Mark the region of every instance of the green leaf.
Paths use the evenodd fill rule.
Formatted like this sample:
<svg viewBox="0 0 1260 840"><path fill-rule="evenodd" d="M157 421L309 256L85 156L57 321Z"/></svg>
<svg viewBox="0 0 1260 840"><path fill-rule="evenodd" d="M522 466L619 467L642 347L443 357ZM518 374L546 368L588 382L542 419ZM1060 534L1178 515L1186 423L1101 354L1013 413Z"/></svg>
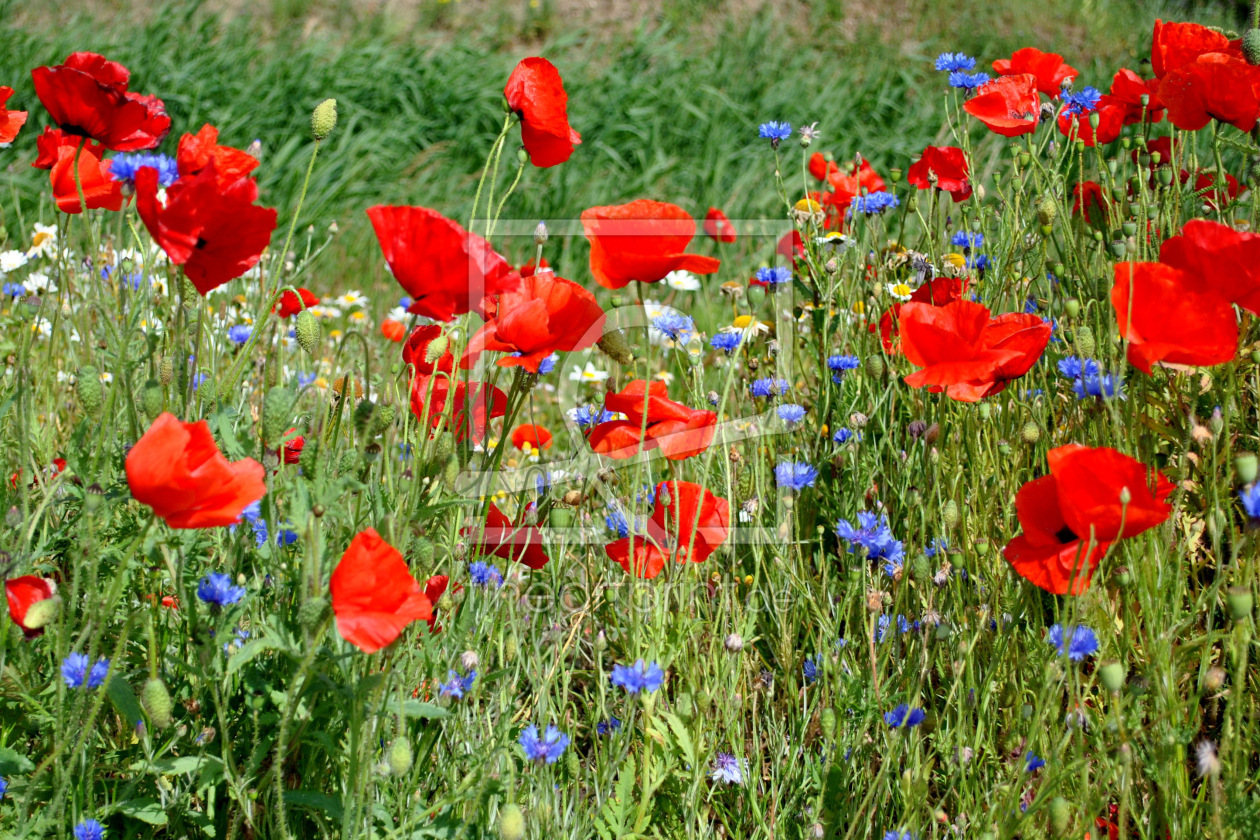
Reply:
<svg viewBox="0 0 1260 840"><path fill-rule="evenodd" d="M275 648L274 640L269 637L263 637L248 642L228 658L225 674L230 676L253 659L266 651Z"/></svg>
<svg viewBox="0 0 1260 840"><path fill-rule="evenodd" d="M343 810L340 799L329 795L313 791L297 790L284 792L284 801L289 804L324 813L334 820L341 820Z"/></svg>
<svg viewBox="0 0 1260 840"><path fill-rule="evenodd" d="M156 800L148 798L126 801L118 805L117 810L127 816L152 825L167 825L167 814Z"/></svg>
<svg viewBox="0 0 1260 840"><path fill-rule="evenodd" d="M118 676L113 676L107 686L107 693L118 713L128 720L133 726L143 721L143 712L132 687L127 681Z"/></svg>
<svg viewBox="0 0 1260 840"><path fill-rule="evenodd" d="M206 762L206 757L202 755L196 756L183 756L160 759L153 762L150 767L153 771L163 775L183 775L200 771Z"/></svg>
<svg viewBox="0 0 1260 840"><path fill-rule="evenodd" d="M403 712L406 717L425 719L443 719L451 716L449 711L436 705L415 700L408 700L403 703Z"/></svg>
<svg viewBox="0 0 1260 840"><path fill-rule="evenodd" d="M8 747L0 747L0 776L6 776L24 774L32 772L35 766L27 757Z"/></svg>

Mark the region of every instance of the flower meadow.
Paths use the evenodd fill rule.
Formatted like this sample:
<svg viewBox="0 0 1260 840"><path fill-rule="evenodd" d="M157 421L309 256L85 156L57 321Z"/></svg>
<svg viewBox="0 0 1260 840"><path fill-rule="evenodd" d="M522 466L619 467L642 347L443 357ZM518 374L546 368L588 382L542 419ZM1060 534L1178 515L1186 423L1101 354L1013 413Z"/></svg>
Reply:
<svg viewBox="0 0 1260 840"><path fill-rule="evenodd" d="M511 208L523 185L602 142L570 119L562 66L525 56L503 80L499 133L488 136L471 207L437 194L360 207L375 243L354 277L324 269L337 226L317 231L301 214L323 143L356 125L353 102L314 102L294 208L268 207L262 144L171 118L163 99L106 56L84 51L32 69L28 94L0 86L0 156L47 195L38 218L1 199L3 512L0 553L9 617L0 641L0 829L13 837L744 838L1255 838L1260 816L1254 617L1260 523L1260 218L1260 27L1237 34L1160 19L1132 65L1094 79L1045 43L992 57L942 52L930 70L947 117L900 166L876 167L807 104L750 126L747 166L782 203L775 218L744 219L670 195L572 209L572 219L518 219ZM996 167L980 168L977 150L997 146Z"/></svg>

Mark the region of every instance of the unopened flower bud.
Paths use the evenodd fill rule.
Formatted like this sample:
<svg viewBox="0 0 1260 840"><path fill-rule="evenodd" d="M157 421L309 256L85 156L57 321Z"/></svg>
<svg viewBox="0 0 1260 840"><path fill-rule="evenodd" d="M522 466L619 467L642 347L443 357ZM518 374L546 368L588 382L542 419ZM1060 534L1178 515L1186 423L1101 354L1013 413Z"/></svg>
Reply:
<svg viewBox="0 0 1260 840"><path fill-rule="evenodd" d="M1095 351L1095 340L1091 329L1087 326L1079 326L1075 332L1075 343L1078 354L1083 358L1089 358L1093 356Z"/></svg>
<svg viewBox="0 0 1260 840"><path fill-rule="evenodd" d="M312 113L311 124L312 132L316 141L321 141L327 138L335 128L337 121L337 105L336 100L331 98L325 100L315 107Z"/></svg>
<svg viewBox="0 0 1260 840"><path fill-rule="evenodd" d="M1029 420L1024 425L1021 431L1021 438L1025 443L1034 444L1040 439L1041 431L1040 427L1035 421Z"/></svg>
<svg viewBox="0 0 1260 840"><path fill-rule="evenodd" d="M1116 660L1109 660L1100 665L1098 671L1100 680L1106 689L1114 694L1120 692L1124 685L1126 670L1123 664Z"/></svg>
<svg viewBox="0 0 1260 840"><path fill-rule="evenodd" d="M103 388L98 370L92 366L82 366L76 376L76 388L81 406L88 415L95 417L101 409L103 402Z"/></svg>
<svg viewBox="0 0 1260 840"><path fill-rule="evenodd" d="M164 394L160 383L154 379L149 379L141 390L141 403L143 411L151 420L163 411Z"/></svg>
<svg viewBox="0 0 1260 840"><path fill-rule="evenodd" d="M292 416L293 400L293 394L286 388L273 388L264 395L261 416L261 426L263 441L269 447L273 448L277 447L289 427Z"/></svg>
<svg viewBox="0 0 1260 840"><path fill-rule="evenodd" d="M1258 471L1258 462L1257 457L1254 453L1246 452L1240 452L1235 457L1235 469L1238 482L1243 485L1249 485L1253 483L1257 480Z"/></svg>
<svg viewBox="0 0 1260 840"><path fill-rule="evenodd" d="M879 355L873 355L866 358L865 367L867 373L874 378L878 379L883 377L886 367L883 357Z"/></svg>
<svg viewBox="0 0 1260 840"><path fill-rule="evenodd" d="M321 328L315 316L308 309L304 309L295 316L295 333L296 339L301 348L309 355L314 355L317 351L321 336Z"/></svg>
<svg viewBox="0 0 1260 840"><path fill-rule="evenodd" d="M951 530L957 526L960 518L959 508L955 500L949 498L946 502L942 510L942 522L947 530Z"/></svg>
<svg viewBox="0 0 1260 840"><path fill-rule="evenodd" d="M613 360L624 365L632 364L634 360L633 352L623 332L619 329L614 329L604 333L597 343L600 350Z"/></svg>
<svg viewBox="0 0 1260 840"><path fill-rule="evenodd" d="M160 678L152 677L143 684L141 695L141 704L153 727L157 729L164 729L170 726L172 721L173 701L164 683Z"/></svg>
<svg viewBox="0 0 1260 840"><path fill-rule="evenodd" d="M413 757L411 747L404 735L398 735L391 746L387 758L387 763L392 776L402 776L411 768Z"/></svg>
<svg viewBox="0 0 1260 840"><path fill-rule="evenodd" d="M1231 619L1235 622L1241 622L1246 620L1251 616L1253 609L1253 594L1249 589L1238 587L1228 589L1226 597L1227 606Z"/></svg>
<svg viewBox="0 0 1260 840"><path fill-rule="evenodd" d="M158 367L160 383L164 386L170 385L173 380L173 363L170 356L164 356L161 360Z"/></svg>
<svg viewBox="0 0 1260 840"><path fill-rule="evenodd" d="M523 840L525 833L525 821L524 816L519 806L510 802L499 810L499 823L498 827L500 840Z"/></svg>
<svg viewBox="0 0 1260 840"><path fill-rule="evenodd" d="M1049 821L1053 837L1061 838L1070 836L1072 827L1072 808L1069 802L1062 796L1055 796L1049 804Z"/></svg>
<svg viewBox="0 0 1260 840"><path fill-rule="evenodd" d="M543 246L548 240L549 234L545 223L540 221L534 230L533 239L535 246Z"/></svg>
<svg viewBox="0 0 1260 840"><path fill-rule="evenodd" d="M1036 205L1036 212L1039 222L1043 225L1052 225L1057 217L1057 204L1051 196L1047 195L1041 196Z"/></svg>
<svg viewBox="0 0 1260 840"><path fill-rule="evenodd" d="M742 637L736 633L730 633L724 641L724 646L727 651L734 653L742 651L744 644Z"/></svg>
<svg viewBox="0 0 1260 840"><path fill-rule="evenodd" d="M1244 34L1242 40L1242 52L1248 63L1254 66L1260 65L1260 29L1250 28Z"/></svg>

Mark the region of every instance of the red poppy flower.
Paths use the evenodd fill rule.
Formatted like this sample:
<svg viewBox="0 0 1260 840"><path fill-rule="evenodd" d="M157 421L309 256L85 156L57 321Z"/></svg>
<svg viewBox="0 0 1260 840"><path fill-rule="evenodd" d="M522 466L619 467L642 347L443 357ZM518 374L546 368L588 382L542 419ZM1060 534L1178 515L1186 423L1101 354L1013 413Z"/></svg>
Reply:
<svg viewBox="0 0 1260 840"><path fill-rule="evenodd" d="M451 373L454 368L454 359L450 349L450 340L444 334L442 327L435 325L422 325L415 327L402 348L402 357L405 364L412 365L417 375L430 375L436 372Z"/></svg>
<svg viewBox="0 0 1260 840"><path fill-rule="evenodd" d="M56 585L54 581L30 575L5 580L5 587L10 619L20 628L27 639L38 637L44 632L44 626L53 614L49 613L43 614L37 622L32 615L32 623L39 625L32 627L27 624L28 613L35 604L54 598L56 594Z"/></svg>
<svg viewBox="0 0 1260 840"><path fill-rule="evenodd" d="M776 248L776 253L791 261L794 268L798 261L804 257L805 253L804 243L798 230L793 229L781 237Z"/></svg>
<svg viewBox="0 0 1260 840"><path fill-rule="evenodd" d="M511 435L511 442L514 447L523 450L527 446L534 450L550 449L553 442L553 437L549 430L542 426L531 424L522 424L515 428Z"/></svg>
<svg viewBox="0 0 1260 840"><path fill-rule="evenodd" d="M981 86L973 97L964 104L964 110L976 117L998 135L1010 137L1019 136L1034 131L1039 121L1040 101L1037 89L1037 79L1028 73L1019 75L1002 76Z"/></svg>
<svg viewBox="0 0 1260 840"><path fill-rule="evenodd" d="M816 179L820 181L826 181L831 173L839 171L839 165L834 161L828 161L823 153L819 152L815 152L810 157L807 165L809 173Z"/></svg>
<svg viewBox="0 0 1260 840"><path fill-rule="evenodd" d="M78 172L84 198L89 209L120 210L123 201L122 183L110 178L110 161L103 162L85 148L78 156ZM83 208L74 174L75 147L63 146L58 150L59 158L51 170L50 179L54 198L59 209L69 214L79 214Z"/></svg>
<svg viewBox="0 0 1260 840"><path fill-rule="evenodd" d="M283 444L280 453L285 464L290 465L299 463L301 455L305 445L305 441L304 437L300 435L296 435ZM296 429L289 429L286 435L293 434Z"/></svg>
<svg viewBox="0 0 1260 840"><path fill-rule="evenodd" d="M981 304L959 299L939 308L919 302L902 305L899 322L903 355L913 364L922 369L905 377L906 383L916 388L928 385L933 392L944 391L952 399L971 403L1003 390L1008 382L1024 375L1041 356L1051 336L1051 327L1036 316L1023 313L1009 313L991 319L989 310Z"/></svg>
<svg viewBox="0 0 1260 840"><path fill-rule="evenodd" d="M330 578L330 593L337 629L342 637L365 653L373 653L392 643L409 623L415 620L429 620L432 616L432 604L410 572L400 552L382 539L374 529L369 528L354 537Z"/></svg>
<svg viewBox="0 0 1260 840"><path fill-rule="evenodd" d="M1154 25L1152 41L1151 60L1152 69L1157 79L1162 79L1170 73L1197 60L1200 56L1210 53L1225 53L1241 58L1240 40L1231 41L1221 33L1198 24L1190 23L1164 22L1158 19Z"/></svg>
<svg viewBox="0 0 1260 840"><path fill-rule="evenodd" d="M468 386L461 380L455 384L450 426L457 441L463 441L471 435L474 442L480 442L485 436L489 419L505 416L507 399L503 391L487 383L475 382ZM427 416L430 425L436 427L446 415L451 380L445 375L418 375L413 382L411 398L411 411L419 421Z"/></svg>
<svg viewBox="0 0 1260 840"><path fill-rule="evenodd" d="M413 301L407 311L447 322L458 315L479 309L484 297L517 288L519 277L485 240L435 211L420 207L378 205L368 208L367 212L385 257L395 278Z"/></svg>
<svg viewBox="0 0 1260 840"><path fill-rule="evenodd" d="M1101 185L1093 181L1086 181L1075 184L1073 188L1074 202L1072 210L1073 215L1082 215L1087 224L1104 224L1107 218L1108 207L1109 203Z"/></svg>
<svg viewBox="0 0 1260 840"><path fill-rule="evenodd" d="M646 526L647 534L633 536L633 558L631 552L631 537L609 543L605 548L607 555L629 574L648 579L656 577L670 558L679 563L705 561L725 541L729 530L729 505L727 500L715 496L702 486L690 482L668 481L656 485L653 513Z"/></svg>
<svg viewBox="0 0 1260 840"><path fill-rule="evenodd" d="M1121 69L1114 76L1108 95L1102 97L1101 103L1119 106L1124 109L1124 124L1128 125L1142 122L1144 112L1149 123L1162 121L1164 114L1164 106L1158 95L1159 79L1144 80L1136 73L1127 69ZM1147 97L1147 105L1143 106L1141 101L1143 96Z"/></svg>
<svg viewBox="0 0 1260 840"><path fill-rule="evenodd" d="M1169 120L1173 125L1186 130L1202 129L1213 119L1230 124L1245 132L1255 126L1260 109L1260 70L1239 57L1222 53L1208 53L1169 72L1162 78L1158 95L1166 107Z"/></svg>
<svg viewBox="0 0 1260 840"><path fill-rule="evenodd" d="M703 228L705 234L716 241L724 243L732 243L737 241L737 234L735 229L726 214L714 207L710 207L706 215Z"/></svg>
<svg viewBox="0 0 1260 840"><path fill-rule="evenodd" d="M37 152L37 159L30 165L40 169L51 170L60 158L60 148L66 145L72 149L76 148L82 143L86 143L84 151L89 152L99 159L103 156L104 146L98 143L79 137L73 136L50 126L45 126L43 132L36 138Z"/></svg>
<svg viewBox="0 0 1260 840"><path fill-rule="evenodd" d="M559 71L545 58L531 57L522 60L511 73L503 92L509 106L521 120L522 141L533 165L542 168L553 166L567 161L581 140L581 135L570 127L567 115L567 97Z"/></svg>
<svg viewBox="0 0 1260 840"><path fill-rule="evenodd" d="M192 176L198 174L213 160L221 183L225 186L242 177L248 176L259 164L258 159L245 151L217 144L218 128L206 123L196 135L185 133L180 140L177 153L177 167L181 176Z"/></svg>
<svg viewBox="0 0 1260 840"><path fill-rule="evenodd" d="M671 271L684 270L699 274L711 274L718 270L720 262L717 258L683 253L695 235L695 222L688 213L676 205L644 199L622 205L590 207L581 214L585 234L591 245L590 266L595 279L606 288L619 289L636 280L645 283L658 282Z"/></svg>
<svg viewBox="0 0 1260 840"><path fill-rule="evenodd" d="M928 281L911 293L909 302L916 302L940 307L960 298L967 289L967 278L938 277ZM882 345L886 353L893 354L901 352L897 336L897 323L903 303L894 303L881 317L878 327ZM876 327L871 323L867 328L873 332Z"/></svg>
<svg viewBox="0 0 1260 840"><path fill-rule="evenodd" d="M1165 501L1175 487L1160 473L1115 450L1072 444L1052 449L1047 456L1050 474L1024 484L1016 496L1016 510L1023 532L1008 544L1003 553L1018 574L1053 594L1079 594L1088 588L1092 575L1111 542L1139 534L1166 521L1172 509ZM1127 489L1128 503L1120 500Z"/></svg>
<svg viewBox="0 0 1260 840"><path fill-rule="evenodd" d="M1221 205L1229 203L1238 197L1241 187L1237 179L1226 172L1225 179L1225 190L1215 188L1216 180L1216 175L1214 171L1206 170L1200 170L1195 178L1194 191L1205 205L1214 210L1218 209ZM1183 185L1190 179L1190 172L1181 169L1179 180Z"/></svg>
<svg viewBox="0 0 1260 840"><path fill-rule="evenodd" d="M1237 318L1230 303L1217 291L1204 289L1201 281L1193 275L1172 266L1158 263L1122 263L1116 264L1111 299L1122 336L1129 340L1127 357L1130 362L1148 375L1156 362L1195 366L1208 366L1226 362L1234 358L1238 340Z"/></svg>
<svg viewBox="0 0 1260 840"><path fill-rule="evenodd" d="M465 368L485 350L512 353L496 361L502 367L520 366L533 373L538 373L540 364L553 353L592 347L602 337L605 315L593 294L578 284L557 276L549 269L519 280L519 288L499 294L492 317L470 340L464 361Z"/></svg>
<svg viewBox="0 0 1260 840"><path fill-rule="evenodd" d="M11 143L28 118L28 112L22 111L6 110L5 105L14 92L13 88L6 86L0 86L0 143Z"/></svg>
<svg viewBox="0 0 1260 840"><path fill-rule="evenodd" d="M71 55L60 65L34 68L32 75L36 94L62 131L70 135L92 138L113 151L135 151L155 148L165 137L172 124L160 99L127 91L130 72L120 64L93 53L79 52Z"/></svg>
<svg viewBox="0 0 1260 840"><path fill-rule="evenodd" d="M406 335L406 327L403 323L389 319L384 319L380 326L381 335L391 342L402 342Z"/></svg>
<svg viewBox="0 0 1260 840"><path fill-rule="evenodd" d="M960 202L971 196L972 188L969 178L969 167L965 154L961 148L928 146L924 150L919 159L912 164L907 173L908 183L922 190L934 187L949 192L955 202ZM935 183L931 180L935 175Z"/></svg>
<svg viewBox="0 0 1260 840"><path fill-rule="evenodd" d="M491 502L488 509L484 528L474 525L461 528L461 535L474 537L479 554L490 555L506 560L519 562L533 570L540 570L550 561L544 548L541 530L534 525L515 524Z"/></svg>
<svg viewBox="0 0 1260 840"><path fill-rule="evenodd" d="M712 442L716 426L716 414L710 411L693 409L669 399L664 382L648 383L641 379L632 381L618 393L608 393L605 397L605 410L627 415L627 420L614 420L596 425L588 434L588 442L594 452L616 459L630 458L640 452L658 449L670 460L682 460L703 453Z"/></svg>
<svg viewBox="0 0 1260 840"><path fill-rule="evenodd" d="M1260 315L1260 235L1248 232L1239 232L1221 223L1205 220L1193 220L1186 223L1181 233L1166 240L1160 248L1160 262L1185 272L1193 277L1196 291L1216 293L1232 303Z"/></svg>
<svg viewBox="0 0 1260 840"><path fill-rule="evenodd" d="M231 463L219 452L206 420L185 424L169 413L160 414L127 455L125 467L132 498L148 506L172 528L181 529L216 527L235 524L244 508L266 495L263 466L250 458Z"/></svg>
<svg viewBox="0 0 1260 840"><path fill-rule="evenodd" d="M1127 109L1123 106L1111 103L1104 95L1096 111L1077 115L1064 110L1057 118L1057 126L1061 134L1072 139L1081 139L1089 148L1099 144L1106 145L1118 139L1125 124ZM1098 117L1098 128L1093 127L1092 118L1095 113Z"/></svg>
<svg viewBox="0 0 1260 840"><path fill-rule="evenodd" d="M1036 89L1052 97L1056 97L1061 93L1064 82L1074 79L1080 74L1077 70L1064 62L1061 55L1043 52L1033 47L1026 47L1013 53L1010 59L998 59L993 62L993 70L1002 77L1010 76L1029 75L1033 77Z"/></svg>
<svg viewBox="0 0 1260 840"><path fill-rule="evenodd" d="M213 158L198 175L180 179L167 190L165 205L158 202L158 171L150 167L142 167L135 176L136 208L150 233L174 264L182 266L184 273L202 295L240 276L258 263L276 226L277 210L254 205L259 190L251 178L240 178L226 186L219 182Z"/></svg>
<svg viewBox="0 0 1260 840"><path fill-rule="evenodd" d="M445 575L434 575L429 578L425 585L425 594L432 606L432 615L427 621L431 633L441 633L443 628L438 622L439 601L446 592L449 585L449 578ZM461 591L463 587L457 584L453 590L457 592Z"/></svg>
<svg viewBox="0 0 1260 840"><path fill-rule="evenodd" d="M318 304L321 300L314 293L303 287L299 287L296 294L290 290L284 291L275 307L271 311L282 318L289 318L297 314L304 309L308 309Z"/></svg>

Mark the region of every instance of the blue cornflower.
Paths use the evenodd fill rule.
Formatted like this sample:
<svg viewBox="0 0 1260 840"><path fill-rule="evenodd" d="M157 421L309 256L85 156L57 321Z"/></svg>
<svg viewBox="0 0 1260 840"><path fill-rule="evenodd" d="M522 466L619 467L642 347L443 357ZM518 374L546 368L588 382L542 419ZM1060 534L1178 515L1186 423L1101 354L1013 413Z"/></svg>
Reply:
<svg viewBox="0 0 1260 840"><path fill-rule="evenodd" d="M790 384L787 379L765 378L761 378L756 380L750 384L750 392L753 397L758 397L765 398L779 395L790 389Z"/></svg>
<svg viewBox="0 0 1260 840"><path fill-rule="evenodd" d="M104 829L101 823L94 819L86 819L77 824L73 829L73 833L75 840L103 840L104 836Z"/></svg>
<svg viewBox="0 0 1260 840"><path fill-rule="evenodd" d="M549 374L555 367L559 359L559 354L553 353L539 362L538 369L538 373L540 376Z"/></svg>
<svg viewBox="0 0 1260 840"><path fill-rule="evenodd" d="M1067 654L1069 659L1073 661L1079 661L1096 653L1099 648L1099 643L1095 634L1088 626L1077 626L1070 629L1070 638L1066 642ZM1059 655L1064 654L1065 642L1065 635L1064 630L1060 624L1055 624L1048 630L1046 641L1055 647Z"/></svg>
<svg viewBox="0 0 1260 840"><path fill-rule="evenodd" d="M963 231L956 231L951 238L951 245L964 249L964 251L971 249L978 249L983 246L984 235L980 233L971 233Z"/></svg>
<svg viewBox="0 0 1260 840"><path fill-rule="evenodd" d="M199 581L197 589L197 595L202 601L219 608L236 603L244 596L246 591L243 587L233 585L231 577L227 573L210 572Z"/></svg>
<svg viewBox="0 0 1260 840"><path fill-rule="evenodd" d="M531 724L520 735L519 742L525 753L527 759L533 761L544 761L548 764L554 764L564 752L570 742L570 738L553 725L548 725L541 739L536 725Z"/></svg>
<svg viewBox="0 0 1260 840"><path fill-rule="evenodd" d="M826 361L828 368L838 377L845 372L856 369L860 366L860 360L857 356L851 355L834 354L829 356Z"/></svg>
<svg viewBox="0 0 1260 840"><path fill-rule="evenodd" d="M1076 380L1073 385L1074 392L1080 400L1089 397L1108 398L1123 397L1123 382L1117 374L1108 372L1097 375L1084 376Z"/></svg>
<svg viewBox="0 0 1260 840"><path fill-rule="evenodd" d="M948 543L946 539L942 537L936 537L925 546L924 551L925 556L929 557L933 557L942 552L948 550Z"/></svg>
<svg viewBox="0 0 1260 840"><path fill-rule="evenodd" d="M615 418L616 414L598 406L588 405L571 409L570 416L579 427L585 428L609 421Z"/></svg>
<svg viewBox="0 0 1260 840"><path fill-rule="evenodd" d="M969 71L975 68L976 59L968 56L961 52L955 53L946 52L940 54L935 61L935 70L942 72Z"/></svg>
<svg viewBox="0 0 1260 840"><path fill-rule="evenodd" d="M652 326L668 337L676 342L687 343L695 332L695 325L692 318L677 312L667 312L658 316L652 320Z"/></svg>
<svg viewBox="0 0 1260 840"><path fill-rule="evenodd" d="M901 562L904 552L902 543L893 537L886 514L877 515L868 511L859 511L857 515L858 524L856 527L847 520L839 520L836 527L836 533L839 538L850 544L848 551L855 554L859 547L865 549L868 557L873 560L887 560Z"/></svg>
<svg viewBox="0 0 1260 840"><path fill-rule="evenodd" d="M597 734L604 736L608 735L620 729L622 725L621 720L612 715L609 720L598 722L596 728Z"/></svg>
<svg viewBox="0 0 1260 840"><path fill-rule="evenodd" d="M228 331L228 336L229 340L238 345L246 343L249 339L252 333L252 327L249 325L233 325Z"/></svg>
<svg viewBox="0 0 1260 840"><path fill-rule="evenodd" d="M884 561L883 565L883 569L886 575L895 579L901 575L903 570L903 565L900 559L889 559Z"/></svg>
<svg viewBox="0 0 1260 840"><path fill-rule="evenodd" d="M1249 518L1253 520L1260 520L1260 482L1239 491L1239 497L1242 505Z"/></svg>
<svg viewBox="0 0 1260 840"><path fill-rule="evenodd" d="M813 684L818 678L820 669L819 665L822 657L818 657L816 662L816 658L806 658L802 666L803 674L806 684Z"/></svg>
<svg viewBox="0 0 1260 840"><path fill-rule="evenodd" d="M24 285L22 283L10 282L5 282L2 287L3 295L8 297L17 298L24 296L26 292Z"/></svg>
<svg viewBox="0 0 1260 840"><path fill-rule="evenodd" d="M806 413L806 409L802 406L795 404L785 404L778 406L776 413L780 419L789 425L794 425L800 422Z"/></svg>
<svg viewBox="0 0 1260 840"><path fill-rule="evenodd" d="M467 676L462 676L457 670L448 670L448 683L439 683L439 696L457 699L463 698L464 694L469 691L478 673L474 670L470 670Z"/></svg>
<svg viewBox="0 0 1260 840"><path fill-rule="evenodd" d="M1098 363L1092 359L1084 359L1077 357L1067 357L1058 361L1057 368L1060 374L1068 378L1077 379L1087 375L1097 376L1099 372Z"/></svg>
<svg viewBox="0 0 1260 840"><path fill-rule="evenodd" d="M808 463L802 462L781 462L775 468L775 476L777 485L795 491L799 491L805 488L814 486L818 473L817 469Z"/></svg>
<svg viewBox="0 0 1260 840"><path fill-rule="evenodd" d="M0 778L0 799L1 801L6 793L7 793L8 783L4 778Z"/></svg>
<svg viewBox="0 0 1260 840"><path fill-rule="evenodd" d="M268 540L268 530L266 522L262 515L259 501L253 501L241 511L240 520L249 523L252 529L256 545L260 547ZM229 527L229 533L235 533L236 525Z"/></svg>
<svg viewBox="0 0 1260 840"><path fill-rule="evenodd" d="M1025 755L1025 772L1032 773L1045 766L1046 762L1032 751L1028 751Z"/></svg>
<svg viewBox="0 0 1260 840"><path fill-rule="evenodd" d="M742 341L742 336L741 332L727 331L715 333L710 340L710 344L714 349L723 351L729 356L738 348Z"/></svg>
<svg viewBox="0 0 1260 840"><path fill-rule="evenodd" d="M884 714L884 721L893 728L912 728L919 725L925 718L925 711L920 708L912 708L905 704L900 704L892 710Z"/></svg>
<svg viewBox="0 0 1260 840"><path fill-rule="evenodd" d="M192 387L194 391L198 390L199 386L204 383L208 376L209 375L203 372L199 372L192 377Z"/></svg>
<svg viewBox="0 0 1260 840"><path fill-rule="evenodd" d="M632 666L620 665L614 665L610 679L612 685L622 687L629 694L637 694L641 692L651 693L657 691L664 682L665 674L656 662L647 663L642 659L638 659Z"/></svg>
<svg viewBox="0 0 1260 840"><path fill-rule="evenodd" d="M296 376L297 384L299 388L305 387L315 382L318 377L317 373L303 373L299 372Z"/></svg>
<svg viewBox="0 0 1260 840"><path fill-rule="evenodd" d="M65 659L61 667L61 674L68 688L80 688L86 685L89 688L96 688L103 684L108 673L109 665L109 660L104 658L100 659L89 668L89 659L84 653L72 652Z"/></svg>
<svg viewBox="0 0 1260 840"><path fill-rule="evenodd" d="M157 170L159 184L164 187L170 187L179 177L178 165L176 160L164 154L148 152L118 154L110 160L109 175L112 180L126 183L134 187L135 177L141 168L149 167Z"/></svg>
<svg viewBox="0 0 1260 840"><path fill-rule="evenodd" d="M1060 97L1067 105L1066 114L1081 115L1096 110L1099 104L1102 95L1100 91L1092 87L1086 87L1078 92L1064 92Z"/></svg>
<svg viewBox="0 0 1260 840"><path fill-rule="evenodd" d="M986 73L982 72L976 73L968 73L960 71L950 73L947 80L949 85L954 88L969 91L974 91L990 81L990 76Z"/></svg>
<svg viewBox="0 0 1260 840"><path fill-rule="evenodd" d="M412 298L408 296L404 296L399 299L399 307L405 310L409 308L412 304L414 302Z"/></svg>
<svg viewBox="0 0 1260 840"><path fill-rule="evenodd" d="M854 434L852 430L846 427L842 427L833 434L833 441L838 444L844 444L854 437Z"/></svg>
<svg viewBox="0 0 1260 840"><path fill-rule="evenodd" d="M605 522L607 527L616 534L618 538L625 538L629 536L630 528L629 522L627 518L620 508L611 503L607 506L608 512L605 517Z"/></svg>
<svg viewBox="0 0 1260 840"><path fill-rule="evenodd" d="M471 582L478 587L487 587L493 584L495 588L502 586L504 578L496 566L480 561L475 561L469 564L469 570Z"/></svg>
<svg viewBox="0 0 1260 840"><path fill-rule="evenodd" d="M881 614L877 619L876 642L883 642L891 622L891 617L886 614Z"/></svg>
<svg viewBox="0 0 1260 840"><path fill-rule="evenodd" d="M909 831L899 832L895 830L891 830L884 833L882 840L914 840L914 836Z"/></svg>
<svg viewBox="0 0 1260 840"><path fill-rule="evenodd" d="M768 289L773 290L784 284L790 283L792 276L791 271L785 267L762 267L757 269L755 276L756 281L765 285Z"/></svg>
<svg viewBox="0 0 1260 840"><path fill-rule="evenodd" d="M770 139L772 148L777 148L781 141L790 137L792 133L792 126L789 122L770 121L759 126L759 137L765 139Z"/></svg>
<svg viewBox="0 0 1260 840"><path fill-rule="evenodd" d="M299 539L297 532L290 527L281 526L276 537L276 544L282 547L291 545Z"/></svg>
<svg viewBox="0 0 1260 840"><path fill-rule="evenodd" d="M992 267L992 262L988 255L983 254L967 258L965 266L980 272L988 271Z"/></svg>
<svg viewBox="0 0 1260 840"><path fill-rule="evenodd" d="M855 196L850 200L849 214L859 213L867 215L874 215L899 206L899 198L894 194L881 190L871 192L864 195Z"/></svg>
<svg viewBox="0 0 1260 840"><path fill-rule="evenodd" d="M743 782L743 762L731 754L719 752L714 760L712 769L709 775L714 781L723 782L728 784L742 786Z"/></svg>

